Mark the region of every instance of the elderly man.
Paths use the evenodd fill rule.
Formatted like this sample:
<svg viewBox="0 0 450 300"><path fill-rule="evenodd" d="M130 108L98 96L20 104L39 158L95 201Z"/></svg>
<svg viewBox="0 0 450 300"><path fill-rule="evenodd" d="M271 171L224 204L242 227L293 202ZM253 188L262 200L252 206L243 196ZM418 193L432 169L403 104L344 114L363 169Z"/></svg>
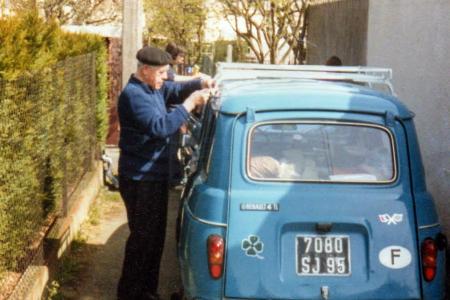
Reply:
<svg viewBox="0 0 450 300"><path fill-rule="evenodd" d="M170 138L188 118L190 112L207 101L210 88L215 85L212 79L187 81L183 83L165 81L172 58L169 54L159 49L147 46L137 51L138 71L132 75L119 98L118 108L121 132L119 146L121 150L119 161L119 173L120 193L125 203L130 231L130 235L126 244L123 268L118 288L118 299L136 300L147 299L159 299L157 292L159 270L165 236L168 195L169 165L173 158L168 150ZM170 111L165 108L170 104L180 104Z"/></svg>

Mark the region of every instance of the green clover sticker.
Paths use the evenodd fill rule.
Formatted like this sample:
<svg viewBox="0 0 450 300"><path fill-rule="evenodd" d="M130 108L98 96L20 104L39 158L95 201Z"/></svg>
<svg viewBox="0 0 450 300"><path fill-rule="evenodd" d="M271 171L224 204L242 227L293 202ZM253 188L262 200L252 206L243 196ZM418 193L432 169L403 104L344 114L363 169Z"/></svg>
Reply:
<svg viewBox="0 0 450 300"><path fill-rule="evenodd" d="M259 237L255 235L251 235L246 239L242 240L241 249L245 252L247 256L254 257L261 259L265 258L259 255L259 254L263 252L263 248L264 246L263 242L261 242Z"/></svg>

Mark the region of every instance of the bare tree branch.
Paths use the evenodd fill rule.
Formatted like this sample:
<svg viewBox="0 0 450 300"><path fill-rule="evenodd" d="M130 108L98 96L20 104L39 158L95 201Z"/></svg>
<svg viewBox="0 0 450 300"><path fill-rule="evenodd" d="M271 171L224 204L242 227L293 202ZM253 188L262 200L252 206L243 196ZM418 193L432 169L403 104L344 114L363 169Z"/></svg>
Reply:
<svg viewBox="0 0 450 300"><path fill-rule="evenodd" d="M304 53L299 48L304 47L304 43L299 42L301 35L305 30L306 22L303 21L307 4L311 0L218 0L222 5L225 16L238 36L244 40L259 62L263 63L268 56L270 63L277 63L284 62L289 56L293 54L294 58L299 57L299 53ZM234 22L229 20L232 15ZM244 23L240 25L239 20ZM280 55L280 51L284 52Z"/></svg>
<svg viewBox="0 0 450 300"><path fill-rule="evenodd" d="M201 57L203 43L206 18L206 10L204 4L204 0L144 0L144 7L146 10L146 15L148 27L148 34L149 42L152 42L161 47L165 47L167 40L171 41L186 48L189 54L188 59L194 58L194 62L198 62ZM165 37L166 40L160 40Z"/></svg>

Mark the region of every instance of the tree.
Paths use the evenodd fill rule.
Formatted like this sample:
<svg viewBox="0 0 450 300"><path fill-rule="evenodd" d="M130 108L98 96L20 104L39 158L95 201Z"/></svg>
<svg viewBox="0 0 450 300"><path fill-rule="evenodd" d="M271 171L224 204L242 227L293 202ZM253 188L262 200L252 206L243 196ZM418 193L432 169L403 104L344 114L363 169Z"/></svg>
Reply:
<svg viewBox="0 0 450 300"><path fill-rule="evenodd" d="M305 55L306 19L309 4L309 0L219 0L223 7L223 13L237 35L247 43L259 63L263 63L267 57L272 64L283 62L287 59L290 54L293 54L295 63L304 63Z"/></svg>
<svg viewBox="0 0 450 300"><path fill-rule="evenodd" d="M199 61L203 45L203 40L206 17L206 10L204 4L204 0L144 0L144 9L146 10L148 29L148 35L150 40L155 40L160 39L164 43L172 41L181 46L186 47L189 55L194 58L195 63ZM161 47L166 45L157 45Z"/></svg>
<svg viewBox="0 0 450 300"><path fill-rule="evenodd" d="M121 9L122 1L120 0L15 0L12 4L12 9L16 11L39 10L41 11L46 20L54 19L58 20L61 25L66 24L80 25L83 24L95 24L95 25L108 23L120 20L122 8Z"/></svg>

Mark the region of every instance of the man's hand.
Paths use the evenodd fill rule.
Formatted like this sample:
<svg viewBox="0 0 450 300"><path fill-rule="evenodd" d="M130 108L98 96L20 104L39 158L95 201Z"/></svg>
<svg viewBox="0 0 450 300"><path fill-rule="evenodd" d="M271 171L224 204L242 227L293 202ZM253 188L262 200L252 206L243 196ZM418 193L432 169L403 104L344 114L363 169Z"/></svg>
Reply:
<svg viewBox="0 0 450 300"><path fill-rule="evenodd" d="M200 107L207 103L208 99L209 101L210 92L208 88L204 88L206 89L199 90L194 92L186 99L182 105L183 105L188 112L189 112L193 111L196 107Z"/></svg>
<svg viewBox="0 0 450 300"><path fill-rule="evenodd" d="M216 83L214 79L208 78L202 78L201 83L202 88L205 89L207 88L212 89L216 87Z"/></svg>

